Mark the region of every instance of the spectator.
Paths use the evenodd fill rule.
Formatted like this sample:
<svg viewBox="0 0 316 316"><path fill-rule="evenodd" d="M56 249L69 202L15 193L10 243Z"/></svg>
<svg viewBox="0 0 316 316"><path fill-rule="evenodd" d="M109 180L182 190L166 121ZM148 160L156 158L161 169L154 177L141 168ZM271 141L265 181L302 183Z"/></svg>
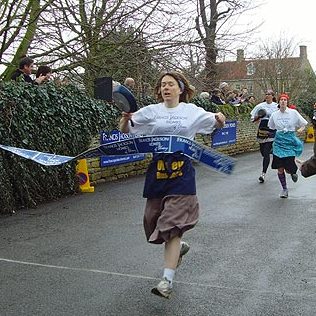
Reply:
<svg viewBox="0 0 316 316"><path fill-rule="evenodd" d="M224 100L225 103L227 103L227 100L228 92L231 90L228 84L229 83L223 82L219 85L219 87L221 95L221 99Z"/></svg>
<svg viewBox="0 0 316 316"><path fill-rule="evenodd" d="M221 97L221 91L219 89L215 88L212 92L211 99L210 99L212 103L219 105L223 105L226 104L224 100Z"/></svg>
<svg viewBox="0 0 316 316"><path fill-rule="evenodd" d="M208 92L204 91L202 92L201 92L199 96L201 99L205 99L209 100L210 98L210 94Z"/></svg>
<svg viewBox="0 0 316 316"><path fill-rule="evenodd" d="M255 96L251 95L249 95L243 103L243 104L252 106L253 108L256 104L256 100Z"/></svg>
<svg viewBox="0 0 316 316"><path fill-rule="evenodd" d="M124 86L126 86L130 91L131 89L132 93L135 88L135 80L133 78L129 77L127 78L126 78L124 82Z"/></svg>
<svg viewBox="0 0 316 316"><path fill-rule="evenodd" d="M235 106L240 105L240 99L238 97L238 90L233 90L228 92L226 100L228 104L233 105Z"/></svg>
<svg viewBox="0 0 316 316"><path fill-rule="evenodd" d="M248 97L248 90L245 86L244 88L242 88L241 92L238 96L240 100L240 103L242 103L246 101Z"/></svg>
<svg viewBox="0 0 316 316"><path fill-rule="evenodd" d="M45 76L40 76L34 80L31 77L32 72L34 65L34 60L29 57L24 57L20 60L19 67L13 74L12 73L11 80L18 81L26 82L34 84L41 84L43 80L44 82Z"/></svg>
<svg viewBox="0 0 316 316"><path fill-rule="evenodd" d="M43 65L41 66L39 66L36 73L36 78L40 78L38 77L43 76L45 77L41 83L43 83L49 81L52 75L52 70L49 66Z"/></svg>

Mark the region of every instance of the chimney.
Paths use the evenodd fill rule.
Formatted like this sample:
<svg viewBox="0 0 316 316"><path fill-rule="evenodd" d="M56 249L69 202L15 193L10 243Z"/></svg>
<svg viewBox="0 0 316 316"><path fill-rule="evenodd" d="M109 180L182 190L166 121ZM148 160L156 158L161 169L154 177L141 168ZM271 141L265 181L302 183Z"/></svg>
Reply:
<svg viewBox="0 0 316 316"><path fill-rule="evenodd" d="M237 62L244 61L244 50L242 49L237 49Z"/></svg>
<svg viewBox="0 0 316 316"><path fill-rule="evenodd" d="M300 58L303 59L307 59L307 46L299 46L300 50Z"/></svg>

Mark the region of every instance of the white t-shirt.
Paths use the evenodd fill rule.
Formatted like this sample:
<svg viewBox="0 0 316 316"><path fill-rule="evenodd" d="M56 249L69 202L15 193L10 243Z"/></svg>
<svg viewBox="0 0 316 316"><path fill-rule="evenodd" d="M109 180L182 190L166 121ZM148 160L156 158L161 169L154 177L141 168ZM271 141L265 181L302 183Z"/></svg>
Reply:
<svg viewBox="0 0 316 316"><path fill-rule="evenodd" d="M300 115L298 111L294 109L286 108L285 112L277 111L272 113L268 123L268 127L272 129L275 129L279 131L294 131L298 128L305 126L308 122Z"/></svg>
<svg viewBox="0 0 316 316"><path fill-rule="evenodd" d="M253 109L250 114L251 115L251 119L252 121L257 114L260 109L264 109L266 111L267 115L262 119L268 119L271 115L274 112L278 110L278 104L274 102L270 103L270 104L266 102L262 102L262 103L257 104Z"/></svg>
<svg viewBox="0 0 316 316"><path fill-rule="evenodd" d="M215 113L208 112L194 104L181 102L178 106L171 108L166 107L164 103L152 104L142 108L133 114L132 119L134 127L129 122L129 131L134 134L141 135L179 135L193 140L196 133L209 134L214 130L216 121L215 117Z"/></svg>

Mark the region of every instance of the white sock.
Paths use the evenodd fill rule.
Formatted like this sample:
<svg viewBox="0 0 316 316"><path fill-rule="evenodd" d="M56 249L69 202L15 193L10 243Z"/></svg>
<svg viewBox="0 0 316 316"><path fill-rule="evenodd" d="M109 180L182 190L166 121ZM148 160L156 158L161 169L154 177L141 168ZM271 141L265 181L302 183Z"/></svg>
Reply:
<svg viewBox="0 0 316 316"><path fill-rule="evenodd" d="M172 283L173 279L175 275L175 270L167 268L164 268L163 278L165 278Z"/></svg>

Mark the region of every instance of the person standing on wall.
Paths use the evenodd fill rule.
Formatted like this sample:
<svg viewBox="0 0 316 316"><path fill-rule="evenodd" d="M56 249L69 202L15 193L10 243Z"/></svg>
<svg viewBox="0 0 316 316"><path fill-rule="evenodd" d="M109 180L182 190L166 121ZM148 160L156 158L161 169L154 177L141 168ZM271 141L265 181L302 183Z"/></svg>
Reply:
<svg viewBox="0 0 316 316"><path fill-rule="evenodd" d="M275 134L275 130L270 129L268 126L268 122L270 117L272 113L278 110L278 105L275 101L274 92L271 90L267 90L265 96L265 101L262 102L256 105L250 113L252 122L258 123L257 140L259 143L260 148L260 152L263 158L262 165L262 171L259 177L259 183L264 183L267 170L270 163L270 155L272 152L272 146Z"/></svg>

